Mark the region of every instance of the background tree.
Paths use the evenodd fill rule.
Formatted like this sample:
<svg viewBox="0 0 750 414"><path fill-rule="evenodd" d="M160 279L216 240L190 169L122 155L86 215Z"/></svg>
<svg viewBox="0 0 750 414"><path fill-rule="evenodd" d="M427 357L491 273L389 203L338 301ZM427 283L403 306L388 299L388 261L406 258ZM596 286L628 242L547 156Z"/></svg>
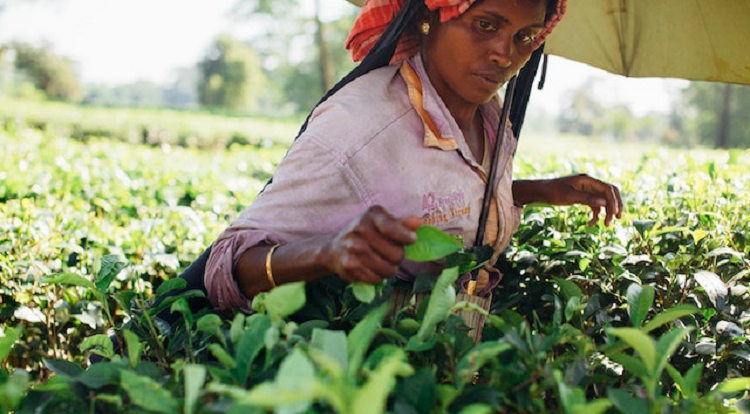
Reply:
<svg viewBox="0 0 750 414"><path fill-rule="evenodd" d="M617 104L610 108L607 108L604 112L604 117L601 121L600 125L602 132L618 140L628 140L634 137L635 130L634 119L636 118L628 106L623 104Z"/></svg>
<svg viewBox="0 0 750 414"><path fill-rule="evenodd" d="M198 99L197 92L200 76L198 68L194 67L181 68L174 71L173 82L164 91L164 100L166 105L171 108L189 109L197 107Z"/></svg>
<svg viewBox="0 0 750 414"><path fill-rule="evenodd" d="M686 126L700 143L718 148L750 147L750 96L750 86L707 82L693 82L682 91L683 104L687 111Z"/></svg>
<svg viewBox="0 0 750 414"><path fill-rule="evenodd" d="M209 108L217 108L238 111L249 111L255 109L259 98L267 81L265 75L262 71L258 57L248 45L238 41L227 35L222 35L215 42L204 59L198 64L199 70L198 94L200 103Z"/></svg>
<svg viewBox="0 0 750 414"><path fill-rule="evenodd" d="M0 95L4 95L8 90L10 85L12 84L14 71L14 66L11 61L11 57L14 53L9 46L5 45L0 45Z"/></svg>
<svg viewBox="0 0 750 414"><path fill-rule="evenodd" d="M36 88L45 93L47 97L51 99L72 102L79 102L83 96L81 84L73 60L54 54L50 45L46 44L36 47L26 43L13 43L10 47L14 52L14 63L16 71L24 78L33 84Z"/></svg>
<svg viewBox="0 0 750 414"><path fill-rule="evenodd" d="M558 121L560 132L587 135L594 135L599 133L601 121L605 112L603 106L596 98L594 91L596 84L595 79L584 83L564 96L562 104L562 109L559 116Z"/></svg>
<svg viewBox="0 0 750 414"><path fill-rule="evenodd" d="M324 21L322 14L323 5L320 0L314 2L295 0L238 0L234 12L240 18L252 21L253 25L262 28L263 34L251 39L255 49L262 56L265 70L273 73L274 82L280 86L285 102L291 104L295 112L307 112L315 105L325 92L329 89L354 66L343 44L356 16L357 8L352 6L350 12L333 21Z"/></svg>

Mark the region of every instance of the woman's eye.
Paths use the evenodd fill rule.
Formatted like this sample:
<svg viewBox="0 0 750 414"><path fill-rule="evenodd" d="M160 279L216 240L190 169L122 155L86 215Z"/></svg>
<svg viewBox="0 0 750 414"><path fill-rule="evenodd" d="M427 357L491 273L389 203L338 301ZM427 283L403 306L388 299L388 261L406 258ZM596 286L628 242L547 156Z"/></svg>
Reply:
<svg viewBox="0 0 750 414"><path fill-rule="evenodd" d="M492 22L485 20L479 20L477 23L478 27L483 31L489 32L493 32L497 30L497 28Z"/></svg>
<svg viewBox="0 0 750 414"><path fill-rule="evenodd" d="M533 43L535 37L533 34L526 32L521 32L516 35L516 36L518 40L522 43L528 44Z"/></svg>

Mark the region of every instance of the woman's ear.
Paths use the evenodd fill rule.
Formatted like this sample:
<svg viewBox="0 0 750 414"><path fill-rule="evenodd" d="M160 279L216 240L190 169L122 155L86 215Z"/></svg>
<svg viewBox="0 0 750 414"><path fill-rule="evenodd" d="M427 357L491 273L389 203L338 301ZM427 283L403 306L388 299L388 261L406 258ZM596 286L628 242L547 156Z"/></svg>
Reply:
<svg viewBox="0 0 750 414"><path fill-rule="evenodd" d="M423 10L418 14L415 20L417 32L425 36L427 35L429 31L431 14L429 10L426 6L423 6Z"/></svg>
<svg viewBox="0 0 750 414"><path fill-rule="evenodd" d="M428 36L430 31L439 20L439 10L431 11L425 6L424 9L416 20L417 31L424 36Z"/></svg>
<svg viewBox="0 0 750 414"><path fill-rule="evenodd" d="M420 24L420 31L424 36L428 36L431 28L430 23L425 21Z"/></svg>

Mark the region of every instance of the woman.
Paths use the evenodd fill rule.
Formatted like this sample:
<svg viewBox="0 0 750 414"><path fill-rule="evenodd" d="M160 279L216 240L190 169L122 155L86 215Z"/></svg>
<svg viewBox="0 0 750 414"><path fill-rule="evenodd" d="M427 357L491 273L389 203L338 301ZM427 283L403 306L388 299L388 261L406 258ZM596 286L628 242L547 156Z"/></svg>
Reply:
<svg viewBox="0 0 750 414"><path fill-rule="evenodd" d="M415 242L415 229L422 224L430 224L462 237L467 246L474 244L492 147L501 110L496 93L522 67L562 15L566 0L429 0L413 25L414 33L404 34L391 65L371 72L346 85L312 113L307 128L277 168L273 181L214 243L204 276L210 302L218 309L237 308L248 311L251 297L281 284L299 281L314 281L333 274L348 282L360 281L375 284L395 275L408 281L425 267L404 261L404 246ZM508 245L519 223L522 205L540 201L554 205L586 204L593 209L592 225L598 220L600 208L606 209L605 224L622 214L621 196L615 187L584 175L547 180L512 181L512 155L517 141L511 136L504 141L485 239L496 251L491 264ZM347 42L355 59L362 59L404 0L367 0ZM489 265L480 285L484 294L500 279Z"/></svg>

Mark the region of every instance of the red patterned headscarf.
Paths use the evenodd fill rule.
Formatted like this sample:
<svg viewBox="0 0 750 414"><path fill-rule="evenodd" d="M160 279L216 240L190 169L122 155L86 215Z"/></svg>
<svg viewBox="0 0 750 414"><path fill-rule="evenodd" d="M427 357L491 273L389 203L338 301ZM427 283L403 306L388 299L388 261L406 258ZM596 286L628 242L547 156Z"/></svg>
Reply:
<svg viewBox="0 0 750 414"><path fill-rule="evenodd" d="M351 53L354 61L360 61L364 58L380 37L388 25L395 17L398 12L403 6L406 0L366 0L359 15L352 28L346 41L346 47ZM459 16L471 7L476 0L424 0L429 10L434 11L439 9L441 23ZM392 62L403 60L417 53L420 41L413 35L404 34L400 40L393 58ZM557 9L546 22L544 31L537 36L534 41L534 49L538 48L561 19L565 13L567 0L558 0Z"/></svg>

